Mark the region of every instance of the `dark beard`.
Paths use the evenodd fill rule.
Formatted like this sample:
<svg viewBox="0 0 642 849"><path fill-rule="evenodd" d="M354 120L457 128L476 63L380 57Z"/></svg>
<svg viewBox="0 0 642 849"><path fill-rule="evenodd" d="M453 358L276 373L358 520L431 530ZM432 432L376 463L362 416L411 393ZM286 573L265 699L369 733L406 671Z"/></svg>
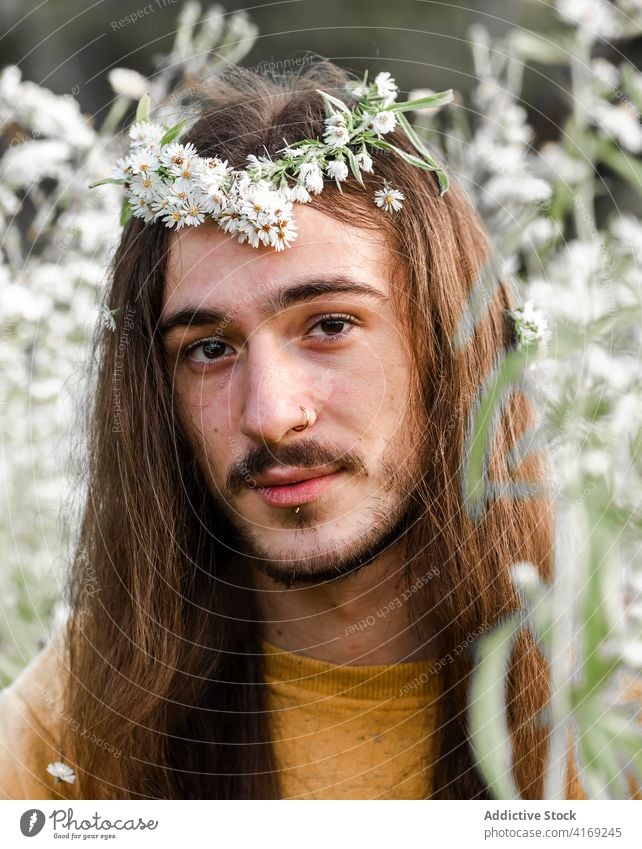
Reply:
<svg viewBox="0 0 642 849"><path fill-rule="evenodd" d="M270 558L258 538L254 538L244 522L240 522L229 501L247 485L244 475L247 469L251 475L260 473L274 464L271 453L257 448L242 467L238 463L231 468L223 493L213 499L219 503L218 513L224 520L225 529L221 541L226 553L222 561L227 561L233 571L225 569L229 580L238 583L233 576L237 572L242 583L246 565L249 574L258 570L285 588L312 586L356 575L361 568L377 561L385 551L396 545L405 545L404 537L423 512L418 490L426 465L420 451L412 457L410 466L405 461L406 434L400 427L389 442L387 454L380 463L378 472L383 496L372 497L372 503L360 527L349 542L333 551L307 551L305 557L282 559ZM278 459L283 463L305 467L341 462L347 473L368 475L368 467L363 457L343 453L336 447L297 443L283 449ZM318 506L314 501L281 513L279 518L282 527L297 530L313 529L318 515ZM391 493L394 499L392 505L387 498Z"/></svg>
<svg viewBox="0 0 642 849"><path fill-rule="evenodd" d="M337 556L334 561L331 554L327 556L328 563L327 567L316 568L309 571L302 570L298 564L294 566L282 561L266 559L257 555L252 549L252 544L240 534L236 528L229 524L230 535L227 539L226 550L237 552L237 556L246 561L253 568L257 569L284 588L292 588L317 585L330 581L345 579L358 573L360 569L377 561L384 552L396 545L404 545L407 532L419 517L421 511L417 502L409 495L401 505L396 519L391 524L389 513L381 515L377 512L377 518L380 522L375 522L369 533L365 533L358 548L344 556ZM373 528L383 528L379 532Z"/></svg>

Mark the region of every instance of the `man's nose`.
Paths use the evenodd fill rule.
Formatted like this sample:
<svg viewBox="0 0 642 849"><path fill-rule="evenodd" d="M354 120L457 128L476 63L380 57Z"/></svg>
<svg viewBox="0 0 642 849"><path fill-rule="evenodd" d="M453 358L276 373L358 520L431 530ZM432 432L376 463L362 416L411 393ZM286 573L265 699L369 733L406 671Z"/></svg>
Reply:
<svg viewBox="0 0 642 849"><path fill-rule="evenodd" d="M300 406L305 406L310 410L310 403L305 404L309 393L311 376L306 369L306 365L293 344L283 344L255 338L248 343L248 350L244 365L245 373L241 383L243 395L241 416L239 422L240 430L251 439L259 442L278 443L295 427L305 423L305 416Z"/></svg>

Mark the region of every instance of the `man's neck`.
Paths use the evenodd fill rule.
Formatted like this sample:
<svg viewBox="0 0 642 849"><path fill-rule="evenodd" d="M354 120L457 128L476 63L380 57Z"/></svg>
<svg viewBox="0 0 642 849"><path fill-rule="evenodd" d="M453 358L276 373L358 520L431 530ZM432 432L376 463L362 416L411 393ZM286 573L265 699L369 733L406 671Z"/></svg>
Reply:
<svg viewBox="0 0 642 849"><path fill-rule="evenodd" d="M261 622L259 626L262 638L276 646L327 662L354 665L387 664L437 658L441 656L438 635L419 636L416 628L411 626L409 596L403 560L398 554L388 551L375 562L362 567L356 574L319 585L285 588L256 568L252 568L252 576Z"/></svg>

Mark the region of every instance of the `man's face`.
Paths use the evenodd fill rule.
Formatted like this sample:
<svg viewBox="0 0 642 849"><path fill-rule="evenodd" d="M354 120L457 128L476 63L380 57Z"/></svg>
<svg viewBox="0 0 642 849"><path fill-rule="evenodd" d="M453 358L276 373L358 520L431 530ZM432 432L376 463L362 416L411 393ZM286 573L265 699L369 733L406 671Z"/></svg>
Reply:
<svg viewBox="0 0 642 849"><path fill-rule="evenodd" d="M410 361L406 330L392 309L390 253L382 233L345 225L308 206L296 205L297 240L282 252L240 244L210 222L172 234L161 321L177 412L209 484L213 496L236 533L241 552L259 568L285 584L318 582L357 570L395 540L407 509L407 494L418 478L419 438L409 423ZM304 484L269 486L269 477L289 472L293 478L319 474ZM306 421L301 406L310 413L310 425L303 431L292 429ZM371 291L348 291L352 286Z"/></svg>

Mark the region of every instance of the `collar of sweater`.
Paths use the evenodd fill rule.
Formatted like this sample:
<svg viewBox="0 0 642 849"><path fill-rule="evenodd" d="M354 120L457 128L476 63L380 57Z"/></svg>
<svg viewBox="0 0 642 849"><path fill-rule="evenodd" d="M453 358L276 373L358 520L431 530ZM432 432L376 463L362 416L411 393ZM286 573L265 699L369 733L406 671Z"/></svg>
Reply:
<svg viewBox="0 0 642 849"><path fill-rule="evenodd" d="M317 659L281 648L262 640L262 649L264 653L264 676L267 683L282 688L307 691L324 695L382 701L401 699L406 703L424 702L439 694L441 683L440 669L441 665L438 658L390 664L360 665L337 664Z"/></svg>

